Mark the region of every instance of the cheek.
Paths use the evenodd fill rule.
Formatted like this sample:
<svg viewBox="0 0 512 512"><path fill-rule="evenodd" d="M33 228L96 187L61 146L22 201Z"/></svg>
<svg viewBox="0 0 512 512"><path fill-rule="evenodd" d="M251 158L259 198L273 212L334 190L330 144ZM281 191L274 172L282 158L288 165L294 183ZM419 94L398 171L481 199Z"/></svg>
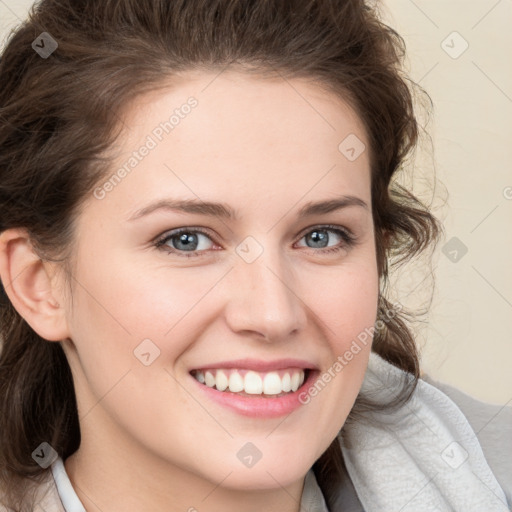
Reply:
<svg viewBox="0 0 512 512"><path fill-rule="evenodd" d="M357 337L360 333L373 326L376 320L378 303L378 277L376 268L357 263L339 269L337 272L331 272L315 281L317 286L311 287L306 295L308 304L321 319L327 337L332 350L337 354L342 353L353 338Z"/></svg>
<svg viewBox="0 0 512 512"><path fill-rule="evenodd" d="M330 311L334 326L331 341L331 345L334 355L333 370L344 374L345 389L351 389L357 393L365 372L372 342L378 307L378 275L376 269L366 268L356 272L349 272L345 277L336 305L331 307Z"/></svg>
<svg viewBox="0 0 512 512"><path fill-rule="evenodd" d="M315 287L308 296L308 304L314 304L316 314L322 327L323 338L329 347L326 363L317 379L302 398L304 403L309 403L315 417L328 436L334 437L345 421L358 394L363 381L371 348L374 327L377 315L378 299L378 276L376 268L371 265L365 265L361 261L345 267L328 279L319 279L317 283L323 283L322 287Z"/></svg>
<svg viewBox="0 0 512 512"><path fill-rule="evenodd" d="M224 274L225 269L199 271L191 268L171 269L162 267L157 269L144 269L144 265L127 264L116 258L103 258L94 263L90 260L79 275L74 295L71 325L72 339L77 348L81 365L89 381L100 395L111 388L113 384L129 370L136 373L144 372L147 368L144 363L150 361L153 368L161 366L171 369L173 364L199 335L206 325L214 321L217 302L208 296Z"/></svg>
<svg viewBox="0 0 512 512"><path fill-rule="evenodd" d="M103 331L106 329L112 333L118 332L133 342L153 336L159 338L172 333L173 329L188 315L220 277L220 272L210 271L202 273L191 268L172 269L163 267L146 269L144 264L136 264L120 259L110 258L111 264L107 262L96 267L92 264L83 272L80 279L84 286L77 290L79 296L74 308L77 315L95 318L95 325Z"/></svg>
<svg viewBox="0 0 512 512"><path fill-rule="evenodd" d="M174 272L172 286L148 272L134 273L117 265L114 269L104 266L78 276L81 285L75 289L71 338L77 350L68 355L74 374L80 415L88 418L83 428L99 420L97 404L101 401L104 408L129 430L134 428L141 437L153 431L155 424L163 425L169 421L169 410L162 408L163 404L178 410L183 414L194 413L182 388L172 376L174 364L199 334L200 324L196 319L202 308L193 309L213 283L192 279L184 273ZM134 417L133 410L145 411Z"/></svg>

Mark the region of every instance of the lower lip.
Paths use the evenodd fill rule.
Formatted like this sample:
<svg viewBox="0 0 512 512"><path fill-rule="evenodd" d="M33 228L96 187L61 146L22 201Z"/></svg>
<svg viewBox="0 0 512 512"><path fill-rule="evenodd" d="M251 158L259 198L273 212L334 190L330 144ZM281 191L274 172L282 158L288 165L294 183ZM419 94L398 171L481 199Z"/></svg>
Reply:
<svg viewBox="0 0 512 512"><path fill-rule="evenodd" d="M256 394L254 397L240 395L229 391L219 391L199 382L192 376L190 376L203 393L214 401L242 415L253 417L268 418L278 417L289 414L300 407L303 403L299 401L299 397L310 385L316 378L319 372L315 370L310 370L308 377L297 391L289 393L277 398L266 398Z"/></svg>

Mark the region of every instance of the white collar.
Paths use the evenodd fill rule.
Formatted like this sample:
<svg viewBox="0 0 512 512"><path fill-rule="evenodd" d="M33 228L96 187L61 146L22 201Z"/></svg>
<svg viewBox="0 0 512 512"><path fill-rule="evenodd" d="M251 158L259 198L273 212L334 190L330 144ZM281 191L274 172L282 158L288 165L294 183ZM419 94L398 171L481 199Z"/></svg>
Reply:
<svg viewBox="0 0 512 512"><path fill-rule="evenodd" d="M66 512L86 512L84 507L73 488L66 471L62 458L59 457L52 463L51 468L59 496Z"/></svg>

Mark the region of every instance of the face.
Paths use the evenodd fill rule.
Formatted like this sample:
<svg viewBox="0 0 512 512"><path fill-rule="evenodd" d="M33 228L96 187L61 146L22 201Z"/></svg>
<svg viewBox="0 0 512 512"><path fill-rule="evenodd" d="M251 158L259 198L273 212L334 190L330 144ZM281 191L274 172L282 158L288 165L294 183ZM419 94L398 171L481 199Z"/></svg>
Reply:
<svg viewBox="0 0 512 512"><path fill-rule="evenodd" d="M181 82L139 98L123 115L127 130L117 143L118 155L110 173L88 197L77 221L73 273L73 301L66 304L70 338L62 343L74 375L82 433L81 450L104 455L121 465L132 459L174 473L181 471L217 485L220 475L227 476L222 485L235 489L258 489L289 485L303 477L328 446L344 423L362 383L370 351L369 343L340 368L337 364L360 333L375 324L377 310L378 280L371 207L369 155L367 150L351 160L338 146L352 133L368 147L363 125L346 103L306 81L255 79L232 71L219 74L191 73ZM342 200L337 209L311 208L313 203ZM329 372L314 394L306 393ZM188 201L188 211L176 208L179 201ZM223 208L205 205L205 203L223 203Z"/></svg>

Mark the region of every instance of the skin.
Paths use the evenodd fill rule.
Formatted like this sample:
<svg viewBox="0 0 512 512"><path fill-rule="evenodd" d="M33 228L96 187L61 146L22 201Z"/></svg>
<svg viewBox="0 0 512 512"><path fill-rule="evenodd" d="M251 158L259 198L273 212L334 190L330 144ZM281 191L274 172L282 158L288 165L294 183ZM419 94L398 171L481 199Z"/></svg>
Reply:
<svg viewBox="0 0 512 512"><path fill-rule="evenodd" d="M5 231L0 238L0 272L12 302L29 324L50 342L61 342L73 373L81 426L81 447L64 462L71 481L87 511L298 511L306 473L335 437L345 421L363 381L370 351L370 343L311 401L285 417L269 419L245 417L206 399L188 373L191 368L223 360L250 357L268 361L289 356L309 360L325 373L358 335L376 322L378 279L371 207L369 151L350 162L337 147L352 132L369 147L362 122L343 100L302 79L270 80L228 71L218 75L203 71L192 74L166 88L140 97L124 111L123 120L128 129L119 140L119 154L111 170L119 168L168 114L194 96L199 104L118 184L101 200L90 194L77 220L72 272L73 302L66 290L65 278L59 268L36 258L22 229ZM131 222L134 212L163 197L225 202L240 215L237 221L162 209ZM209 236L198 234L198 257L181 257L151 243L157 236L182 227L206 229ZM348 229L357 237L356 245L328 255L310 234L316 226L329 224ZM306 202L332 199L343 195L355 196L366 202L367 208L353 206L299 220L296 213ZM159 356L147 367L132 353L144 339L150 339L161 351ZM259 243L264 252L249 265L235 250L249 235ZM262 452L262 458L249 469L235 455L249 441ZM328 248L347 245L339 235L328 230ZM179 236L166 245L179 251Z"/></svg>

